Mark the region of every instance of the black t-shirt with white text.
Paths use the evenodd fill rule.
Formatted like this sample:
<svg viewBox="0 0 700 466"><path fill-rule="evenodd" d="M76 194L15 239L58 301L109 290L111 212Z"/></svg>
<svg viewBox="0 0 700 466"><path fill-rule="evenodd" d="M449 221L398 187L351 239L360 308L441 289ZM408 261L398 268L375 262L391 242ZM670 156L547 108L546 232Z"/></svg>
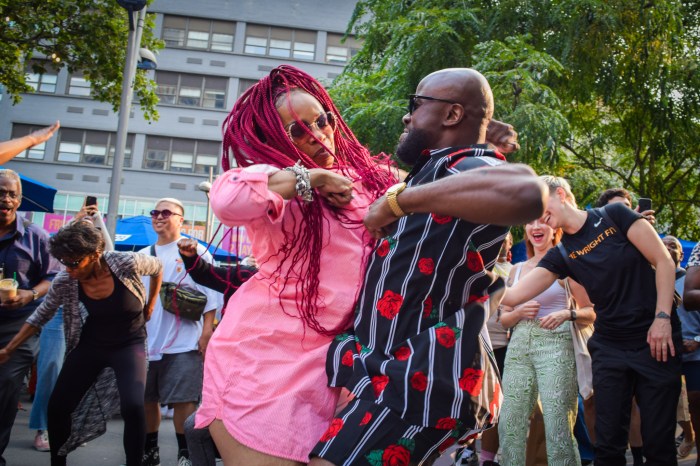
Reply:
<svg viewBox="0 0 700 466"><path fill-rule="evenodd" d="M551 248L538 265L562 278L570 276L584 287L596 308L595 336L619 347L640 348L646 345L647 333L655 317L657 295L656 290L655 270L642 254L627 238L627 233L632 224L643 217L619 202L604 207L606 212L615 224L610 224L602 215L599 209L589 209L585 223L575 234L564 234L561 241L570 258L566 262L558 248ZM672 315L672 326L674 334L681 330L675 311Z"/></svg>

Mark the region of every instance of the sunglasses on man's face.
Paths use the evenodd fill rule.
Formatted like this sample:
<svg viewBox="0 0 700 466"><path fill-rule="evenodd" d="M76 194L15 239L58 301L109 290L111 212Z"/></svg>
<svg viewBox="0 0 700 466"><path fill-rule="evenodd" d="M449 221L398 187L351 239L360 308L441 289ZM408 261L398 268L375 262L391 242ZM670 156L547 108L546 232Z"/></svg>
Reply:
<svg viewBox="0 0 700 466"><path fill-rule="evenodd" d="M73 269L77 268L80 264L87 256L84 256L84 257L76 261L72 261L60 258L58 258L58 261L66 267L69 268Z"/></svg>
<svg viewBox="0 0 700 466"><path fill-rule="evenodd" d="M288 135L294 142L307 136L309 132L312 132L314 128L322 130L329 125L334 128L336 123L335 116L331 111L320 114L314 122L310 123L303 121L302 122L306 129L297 121L292 122L285 128Z"/></svg>
<svg viewBox="0 0 700 466"><path fill-rule="evenodd" d="M167 209L162 210L158 210L154 209L155 210L150 211L150 214L153 219L157 219L160 215L163 219L167 219L173 215L177 215L182 216L181 214L174 212L171 211Z"/></svg>
<svg viewBox="0 0 700 466"><path fill-rule="evenodd" d="M416 102L420 99L425 100L442 102L452 104L459 104L456 102L444 99L427 96L420 95L416 94L409 94L408 113L412 115L418 106Z"/></svg>

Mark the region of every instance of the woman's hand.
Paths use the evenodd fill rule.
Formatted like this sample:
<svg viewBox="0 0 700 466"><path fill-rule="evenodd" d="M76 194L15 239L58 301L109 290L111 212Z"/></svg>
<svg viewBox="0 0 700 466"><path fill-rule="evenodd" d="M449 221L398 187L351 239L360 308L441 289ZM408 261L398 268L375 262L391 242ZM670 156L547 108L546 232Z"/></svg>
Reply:
<svg viewBox="0 0 700 466"><path fill-rule="evenodd" d="M549 330L553 330L557 328L561 325L566 321L570 320L571 316L571 312L567 309L562 309L564 310L557 311L545 316L540 319L540 327Z"/></svg>
<svg viewBox="0 0 700 466"><path fill-rule="evenodd" d="M74 217L75 220L81 220L83 219L88 220L94 223L94 216L98 211L97 206L92 205L90 206L83 205L80 210L76 214Z"/></svg>
<svg viewBox="0 0 700 466"><path fill-rule="evenodd" d="M325 169L309 169L311 180L311 186L316 189L319 195L326 199L328 203L336 207L341 207L351 202L353 198L353 184L351 180L344 176Z"/></svg>
<svg viewBox="0 0 700 466"><path fill-rule="evenodd" d="M539 302L533 300L517 306L515 306L513 312L517 313L520 320L530 320L535 319L537 315L541 306Z"/></svg>
<svg viewBox="0 0 700 466"><path fill-rule="evenodd" d="M177 246L180 254L185 257L193 257L197 255L197 248L198 244L197 240L190 238L183 238L178 241Z"/></svg>

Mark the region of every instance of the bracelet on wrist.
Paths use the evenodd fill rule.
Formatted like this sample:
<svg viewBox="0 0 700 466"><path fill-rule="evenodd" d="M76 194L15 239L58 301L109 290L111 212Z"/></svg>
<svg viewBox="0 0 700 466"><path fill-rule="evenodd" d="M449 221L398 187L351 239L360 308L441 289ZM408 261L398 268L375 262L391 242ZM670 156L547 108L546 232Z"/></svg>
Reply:
<svg viewBox="0 0 700 466"><path fill-rule="evenodd" d="M313 201L313 191L311 187L310 174L309 170L301 164L301 161L297 161L295 165L282 169L285 171L289 171L295 174L296 181L295 188L297 195L301 197L305 202L309 202Z"/></svg>

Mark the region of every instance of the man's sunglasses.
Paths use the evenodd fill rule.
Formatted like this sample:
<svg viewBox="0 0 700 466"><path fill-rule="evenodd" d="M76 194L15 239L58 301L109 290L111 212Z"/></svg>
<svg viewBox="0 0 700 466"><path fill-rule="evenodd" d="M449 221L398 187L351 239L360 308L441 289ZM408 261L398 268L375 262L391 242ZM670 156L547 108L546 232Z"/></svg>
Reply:
<svg viewBox="0 0 700 466"><path fill-rule="evenodd" d="M79 265L87 256L84 256L84 257L76 261L70 261L60 258L57 259L60 263L64 265L65 267L73 269L77 268Z"/></svg>
<svg viewBox="0 0 700 466"><path fill-rule="evenodd" d="M416 94L410 94L409 96L408 111L411 115L417 107L416 102L419 99L443 102L451 104L459 104L456 102L444 99L427 96L420 95Z"/></svg>
<svg viewBox="0 0 700 466"><path fill-rule="evenodd" d="M328 112L320 114L314 122L310 123L303 121L302 122L306 129L302 125L295 121L287 125L285 129L288 135L293 141L301 139L307 136L309 132L312 132L314 128L322 130L329 125L335 129L336 118L333 112Z"/></svg>
<svg viewBox="0 0 700 466"><path fill-rule="evenodd" d="M181 214L174 212L171 211L167 209L161 210L157 210L155 209L150 211L150 214L153 219L157 219L160 215L163 219L167 219L173 215L177 215L182 216Z"/></svg>

